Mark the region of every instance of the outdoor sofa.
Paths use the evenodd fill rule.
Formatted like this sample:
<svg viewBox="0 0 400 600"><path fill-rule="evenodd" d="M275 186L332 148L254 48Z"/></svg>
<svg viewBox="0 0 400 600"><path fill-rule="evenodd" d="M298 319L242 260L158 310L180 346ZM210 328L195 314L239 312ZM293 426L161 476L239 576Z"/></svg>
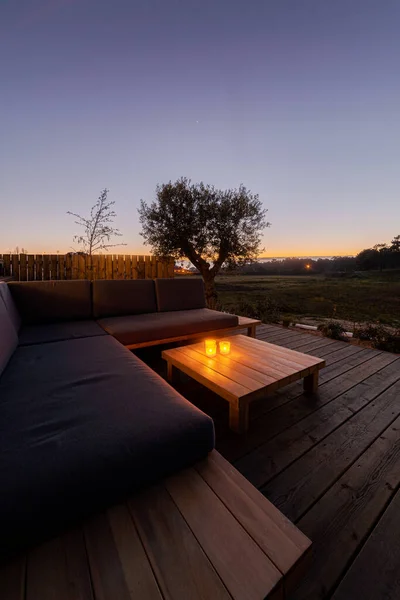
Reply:
<svg viewBox="0 0 400 600"><path fill-rule="evenodd" d="M64 281L0 283L0 526L1 536L0 557L5 557L26 546L53 535L68 525L121 499L131 492L194 463L208 454L214 447L213 421L179 394L124 346L153 344L158 340L238 326L237 317L205 308L203 283L199 279L161 280L131 281Z"/></svg>

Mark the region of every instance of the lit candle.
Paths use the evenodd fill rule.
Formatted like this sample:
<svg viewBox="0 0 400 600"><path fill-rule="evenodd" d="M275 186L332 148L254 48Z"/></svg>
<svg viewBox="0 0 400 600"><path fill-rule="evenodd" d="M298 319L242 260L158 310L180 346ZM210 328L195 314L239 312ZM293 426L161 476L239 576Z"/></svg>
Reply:
<svg viewBox="0 0 400 600"><path fill-rule="evenodd" d="M217 344L216 340L210 339L206 339L205 342L205 351L206 355L210 357L214 357L216 355L217 349Z"/></svg>
<svg viewBox="0 0 400 600"><path fill-rule="evenodd" d="M224 340L219 342L219 349L221 354L224 355L228 355L230 352L230 345L231 347L230 341L226 341Z"/></svg>

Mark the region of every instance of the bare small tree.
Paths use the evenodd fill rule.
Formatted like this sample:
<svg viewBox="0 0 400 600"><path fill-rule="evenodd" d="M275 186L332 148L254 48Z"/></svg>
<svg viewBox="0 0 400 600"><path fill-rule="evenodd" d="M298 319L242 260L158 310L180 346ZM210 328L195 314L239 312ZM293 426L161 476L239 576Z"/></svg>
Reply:
<svg viewBox="0 0 400 600"><path fill-rule="evenodd" d="M103 250L108 251L109 248L124 245L126 243L119 243L115 244L109 243L112 237L117 236L122 236L119 230L111 225L116 214L112 207L116 201L108 201L107 196L109 191L106 187L101 193L95 205L91 208L90 217L86 218L78 214L68 211L67 214L77 217L75 223L84 228L84 234L74 236L74 241L78 243L84 252L90 256L96 252Z"/></svg>

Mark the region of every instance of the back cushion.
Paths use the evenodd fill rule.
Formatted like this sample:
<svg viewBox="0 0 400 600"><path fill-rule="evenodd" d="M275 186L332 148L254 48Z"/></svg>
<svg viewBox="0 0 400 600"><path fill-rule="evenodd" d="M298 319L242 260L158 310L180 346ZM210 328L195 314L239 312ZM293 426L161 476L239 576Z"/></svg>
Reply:
<svg viewBox="0 0 400 600"><path fill-rule="evenodd" d="M12 282L8 284L12 296L24 324L52 323L62 321L82 320L91 318L91 282L84 280L73 280L71 281L49 281L27 282Z"/></svg>
<svg viewBox="0 0 400 600"><path fill-rule="evenodd" d="M153 280L98 280L93 282L93 312L95 318L140 314L157 312L157 308L154 284Z"/></svg>
<svg viewBox="0 0 400 600"><path fill-rule="evenodd" d="M15 350L18 344L18 336L2 298L0 296L0 376L4 370L11 356Z"/></svg>
<svg viewBox="0 0 400 600"><path fill-rule="evenodd" d="M8 287L8 285L4 282L0 282L0 296L3 300L11 320L14 327L18 334L21 324L21 319Z"/></svg>
<svg viewBox="0 0 400 600"><path fill-rule="evenodd" d="M202 279L187 277L189 278L169 279L156 279L155 281L158 309L161 312L204 308L206 305L204 290L204 285Z"/></svg>

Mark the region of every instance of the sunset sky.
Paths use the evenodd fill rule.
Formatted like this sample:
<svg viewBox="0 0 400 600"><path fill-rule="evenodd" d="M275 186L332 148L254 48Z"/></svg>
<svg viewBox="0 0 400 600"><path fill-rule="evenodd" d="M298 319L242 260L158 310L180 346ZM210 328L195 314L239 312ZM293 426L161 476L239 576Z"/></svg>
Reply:
<svg viewBox="0 0 400 600"><path fill-rule="evenodd" d="M151 252L141 242L137 212L140 199L154 200L155 185L184 176L223 188L245 185L260 196L272 225L265 235L266 256L352 254L400 233L400 1L391 0L0 0L0 253L19 246L33 252L69 252L77 228L66 210L87 214L103 187L108 187L118 215L116 222L127 245L121 252Z"/></svg>

